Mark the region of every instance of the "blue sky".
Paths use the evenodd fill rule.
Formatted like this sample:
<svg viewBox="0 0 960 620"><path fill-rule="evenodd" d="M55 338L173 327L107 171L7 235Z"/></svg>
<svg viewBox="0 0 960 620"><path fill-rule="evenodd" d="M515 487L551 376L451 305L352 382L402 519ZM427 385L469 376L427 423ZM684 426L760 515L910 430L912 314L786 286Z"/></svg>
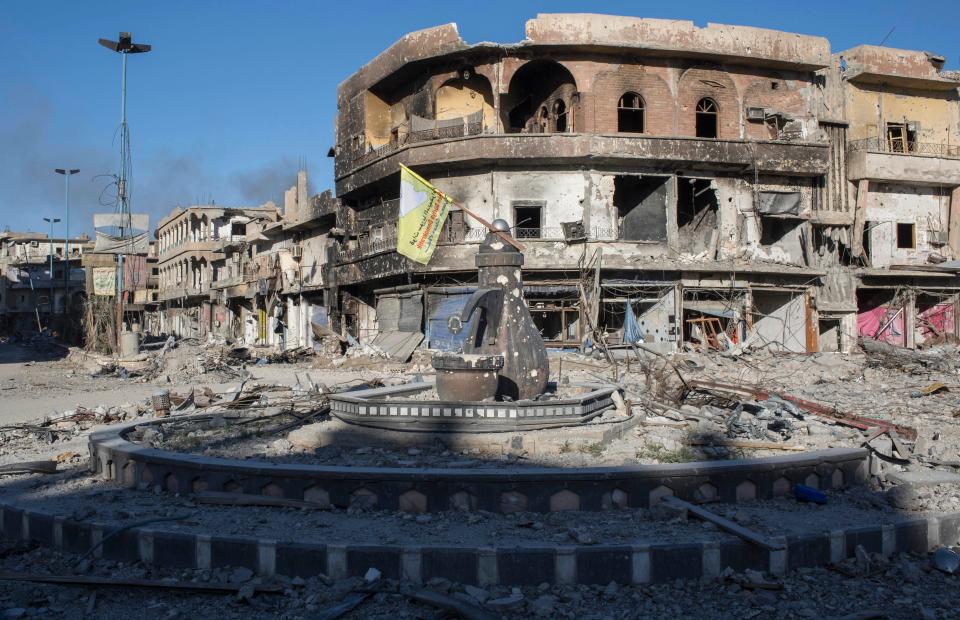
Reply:
<svg viewBox="0 0 960 620"><path fill-rule="evenodd" d="M313 192L332 186L332 161L325 156L333 141L337 84L407 31L455 21L466 41L521 41L525 21L540 12L591 12L758 26L828 37L835 52L862 43L877 44L895 27L885 43L889 46L933 51L947 56L947 68L960 68L959 2L817 2L789 3L570 1L403 2L185 1L142 2L3 0L0 9L0 229L45 231L41 217L63 212L63 180L51 169L66 166L81 168L72 185L71 232L92 231L91 213L112 210L97 205L100 193L118 167L115 135L119 121L119 56L96 44L99 37L115 39L120 30L132 31L135 41L153 44L154 52L130 58L128 115L132 133L134 210L150 212L152 224L175 206L215 200L218 204L252 205L279 198L295 176L299 160L306 160Z"/></svg>

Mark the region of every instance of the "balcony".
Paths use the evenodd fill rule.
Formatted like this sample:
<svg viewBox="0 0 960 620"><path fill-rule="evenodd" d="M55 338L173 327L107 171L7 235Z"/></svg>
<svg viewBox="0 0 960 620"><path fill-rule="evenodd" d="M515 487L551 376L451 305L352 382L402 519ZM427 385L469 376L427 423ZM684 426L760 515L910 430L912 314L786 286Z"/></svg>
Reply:
<svg viewBox="0 0 960 620"><path fill-rule="evenodd" d="M386 156L408 145L430 141L458 139L468 136L479 135L484 132L484 125L480 122L454 126L440 127L422 131L410 132L384 145L368 151L357 151L345 153L343 158L344 168L355 169ZM337 175L348 170L341 171L341 158L337 157Z"/></svg>
<svg viewBox="0 0 960 620"><path fill-rule="evenodd" d="M714 139L636 134L576 134L572 133L540 134L528 133L462 135L463 129L459 126L448 129L459 130L462 134L451 137L439 135L394 142L376 150L361 154L345 153L337 157L336 174L337 194L342 196L397 173L400 163L421 167L428 175L431 166L440 169L467 168L520 160L531 165L576 165L611 166L644 163L717 171L742 172L756 166L759 171L796 176L818 176L827 173L829 161L829 146L824 143L770 140Z"/></svg>
<svg viewBox="0 0 960 620"><path fill-rule="evenodd" d="M218 239L214 237L201 238L203 239L181 241L166 248L159 253L158 263L162 264L170 259L174 256L191 252L211 252L218 251L222 239Z"/></svg>
<svg viewBox="0 0 960 620"><path fill-rule="evenodd" d="M907 182L942 185L960 185L960 145L906 141L895 141L874 137L849 142L847 148L847 161L848 179L853 180L867 180L885 182Z"/></svg>
<svg viewBox="0 0 960 620"><path fill-rule="evenodd" d="M203 297L208 297L210 289L209 285L205 284L198 287L177 285L160 290L158 294L158 301L165 301Z"/></svg>

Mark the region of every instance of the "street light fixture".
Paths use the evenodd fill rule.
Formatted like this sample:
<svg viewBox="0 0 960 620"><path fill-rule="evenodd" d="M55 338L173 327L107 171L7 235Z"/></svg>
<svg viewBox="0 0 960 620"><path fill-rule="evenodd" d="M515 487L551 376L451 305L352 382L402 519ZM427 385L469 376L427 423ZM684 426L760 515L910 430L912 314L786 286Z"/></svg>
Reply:
<svg viewBox="0 0 960 620"><path fill-rule="evenodd" d="M55 172L64 176L65 180L65 243L64 256L66 261L64 271L64 315L68 310L70 267L69 230L69 199L70 177L75 174L79 173L80 169L65 169L55 168Z"/></svg>
<svg viewBox="0 0 960 620"><path fill-rule="evenodd" d="M100 45L120 54L122 59L121 100L120 151L121 158L119 175L117 181L117 204L116 209L120 216L120 237L124 238L124 233L132 235L132 225L127 184L130 165L130 157L129 132L126 119L126 90L127 56L131 54L148 53L152 48L149 44L133 43L130 32L120 32L118 41L101 38L98 41ZM124 259L123 254L117 254L117 261L118 266L117 275L117 316L116 325L118 346L123 317L123 289Z"/></svg>
<svg viewBox="0 0 960 620"><path fill-rule="evenodd" d="M54 312L54 276L53 257L54 253L53 248L53 224L62 221L58 218L48 218L44 217L43 221L50 223L49 246L49 267L50 273L49 308L50 320L51 322Z"/></svg>

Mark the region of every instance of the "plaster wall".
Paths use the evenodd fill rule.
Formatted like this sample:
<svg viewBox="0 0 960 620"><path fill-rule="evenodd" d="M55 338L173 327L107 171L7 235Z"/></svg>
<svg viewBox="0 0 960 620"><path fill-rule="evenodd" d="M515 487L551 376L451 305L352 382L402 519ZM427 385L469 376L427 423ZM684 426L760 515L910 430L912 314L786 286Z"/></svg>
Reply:
<svg viewBox="0 0 960 620"><path fill-rule="evenodd" d="M949 191L937 187L894 184L871 184L865 216L868 226L871 265L875 267L886 267L892 264L925 263L931 252L937 252L945 256L950 256L949 246L934 245L932 231L947 231L950 197ZM897 249L897 223L915 223L916 249Z"/></svg>
<svg viewBox="0 0 960 620"><path fill-rule="evenodd" d="M956 91L918 91L898 87L847 83L847 113L850 124L849 136L851 140L886 136L885 123L902 123L906 120L919 123L917 142L939 144L960 144L960 109Z"/></svg>

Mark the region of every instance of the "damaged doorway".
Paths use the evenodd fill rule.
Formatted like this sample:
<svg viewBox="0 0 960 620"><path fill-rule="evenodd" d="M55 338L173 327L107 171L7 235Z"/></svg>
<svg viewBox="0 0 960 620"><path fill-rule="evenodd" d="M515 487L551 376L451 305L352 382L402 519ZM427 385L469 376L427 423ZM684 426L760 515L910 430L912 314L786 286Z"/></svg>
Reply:
<svg viewBox="0 0 960 620"><path fill-rule="evenodd" d="M603 283L603 296L600 309L599 327L604 332L607 343L613 345L635 342L642 343L647 347L662 352L676 351L677 332L676 319L676 290L673 285L639 284L629 281L612 281Z"/></svg>
<svg viewBox="0 0 960 620"><path fill-rule="evenodd" d="M842 326L841 319L837 318L821 318L819 321L818 347L820 352L837 352L841 350L842 346Z"/></svg>
<svg viewBox="0 0 960 620"><path fill-rule="evenodd" d="M766 290L753 289L752 328L748 340L749 346L753 348L764 348L775 351L807 352L807 307L805 294L792 291Z"/></svg>
<svg viewBox="0 0 960 620"><path fill-rule="evenodd" d="M667 237L666 226L667 182L669 177L629 175L621 175L614 178L614 192L613 203L617 210L618 236L619 240L644 241L664 241Z"/></svg>
<svg viewBox="0 0 960 620"><path fill-rule="evenodd" d="M677 203L678 249L682 252L692 254L706 253L709 260L715 256L718 240L717 228L718 216L718 199L710 179L679 178L677 185Z"/></svg>
<svg viewBox="0 0 960 620"><path fill-rule="evenodd" d="M743 337L743 320L746 303L746 292L742 289L709 289L687 288L683 291L681 335L683 342L695 348L704 349L725 350L741 342Z"/></svg>
<svg viewBox="0 0 960 620"><path fill-rule="evenodd" d="M528 299L527 303L533 323L540 333L546 346L554 347L559 346L578 346L581 340L579 327L580 319L579 300L574 297L558 297L552 298Z"/></svg>

